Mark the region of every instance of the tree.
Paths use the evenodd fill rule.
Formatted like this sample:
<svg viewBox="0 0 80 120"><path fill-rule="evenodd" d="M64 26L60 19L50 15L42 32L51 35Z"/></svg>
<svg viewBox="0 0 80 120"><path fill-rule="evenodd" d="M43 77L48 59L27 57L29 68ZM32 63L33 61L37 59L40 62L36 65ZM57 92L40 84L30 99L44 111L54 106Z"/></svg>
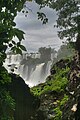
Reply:
<svg viewBox="0 0 80 120"><path fill-rule="evenodd" d="M79 48L80 42L80 1L78 0L47 0L43 1L45 0L42 0L38 1L40 0L35 0L40 6L40 8L42 8L46 6L50 6L49 7L56 10L58 16L57 23L56 27L59 27L60 29L60 31L58 31L58 35L60 38L61 39L66 38L67 41L71 43L73 43L74 39L76 41L75 44L75 49L78 50L79 55L80 57L80 46Z"/></svg>
<svg viewBox="0 0 80 120"><path fill-rule="evenodd" d="M75 45L75 47L78 51L80 57L80 46L79 48L80 42L80 1L78 0L56 0L52 2L50 6L52 8L56 10L58 15L57 23L57 27L61 28L60 29L60 32L59 30L58 34L61 39L66 38L67 41L72 42L75 40L76 40Z"/></svg>
<svg viewBox="0 0 80 120"><path fill-rule="evenodd" d="M16 54L18 54L16 53L22 54L22 50L25 51L26 51L26 49L22 44L21 46L21 42L24 38L24 32L15 27L16 25L16 23L14 21L15 16L16 18L17 12L19 12L23 9L23 5L24 5L26 1L30 1L30 2L33 0L0 0L0 120L12 120L14 119L13 114L13 113L15 109L15 102L11 96L10 97L10 92L6 90L5 85L11 82L11 79L9 75L7 70L3 67L3 63L5 62L6 56L6 50L9 49ZM43 13L41 13L37 12L38 16L38 20L39 19L43 20L44 25L47 21L46 15ZM13 41L13 37L17 37L18 38L18 42L14 40ZM24 12L28 13L27 9L26 11L22 11L24 14Z"/></svg>
<svg viewBox="0 0 80 120"><path fill-rule="evenodd" d="M3 64L4 60L5 62L6 55L6 51L9 47L14 53L17 53L22 54L22 50L26 50L24 46L21 45L22 38L23 40L24 38L24 32L20 30L17 28L15 28L16 24L14 21L14 19L16 16L18 14L16 13L21 11L26 0L5 0L0 0L0 105L2 112L1 110L0 119L3 120L10 120L12 119L12 115L10 119L10 115L8 118L7 110L2 106L10 105L8 106L12 105L12 109L14 109L14 105L13 104L14 100L10 97L9 93L4 87L6 83L11 82L11 80L8 75L8 72L4 69ZM79 0L78 1L76 0L35 0L35 2L39 4L41 8L47 5L48 6L54 9L58 12L57 27L59 27L61 29L58 34L61 39L65 37L66 37L68 41L71 41L76 38L76 47L80 56L80 49L79 45L80 41L80 6L79 7L80 3ZM48 22L48 19L47 19L45 14L43 13L37 12L38 16L38 19L41 19L45 25L46 22ZM18 42L14 41L12 38L16 36L18 38ZM27 0L28 1L33 1L31 0ZM4 117L6 116L7 118Z"/></svg>
<svg viewBox="0 0 80 120"><path fill-rule="evenodd" d="M71 48L69 44L65 45L62 45L58 51L57 54L57 58L55 59L59 60L70 57L74 56L74 49Z"/></svg>
<svg viewBox="0 0 80 120"><path fill-rule="evenodd" d="M26 50L24 46L21 45L22 38L23 40L24 38L24 32L20 30L17 28L15 28L16 24L14 21L15 16L16 18L17 12L20 12L22 10L23 6L26 1L27 0L0 0L0 120L13 120L14 118L13 119L13 114L10 113L11 109L13 112L15 109L15 103L12 97L10 96L9 91L6 90L5 85L5 84L9 84L7 83L11 82L11 78L10 78L8 73L6 69L3 66L3 62L5 61L6 55L6 51L9 47L14 53L17 53L22 54L22 50ZM14 41L13 38L14 37L16 36L18 38L18 42Z"/></svg>

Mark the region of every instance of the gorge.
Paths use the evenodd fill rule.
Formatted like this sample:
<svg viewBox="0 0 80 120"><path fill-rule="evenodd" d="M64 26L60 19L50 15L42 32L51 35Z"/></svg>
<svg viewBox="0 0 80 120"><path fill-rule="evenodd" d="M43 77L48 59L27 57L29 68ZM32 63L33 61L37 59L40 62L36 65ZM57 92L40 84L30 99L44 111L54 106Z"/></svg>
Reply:
<svg viewBox="0 0 80 120"><path fill-rule="evenodd" d="M61 49L57 52L54 50L50 48L40 48L38 52L39 53L23 53L22 55L16 54L10 53L12 52L7 53L7 58L5 61L4 65L7 69L10 74L12 81L7 87L10 92L12 97L14 98L16 103L16 107L14 113L15 117L14 115L15 120L56 120L54 119L59 120L55 117L60 118L62 120L61 115L62 117L62 112L60 108L56 111L57 107L61 107L57 105L60 104L61 104L62 101L64 101L63 105L67 102L68 98L68 96L66 92L65 92L68 81L67 79L67 75L70 70L71 63L70 60L69 60L72 55L72 53L70 49L62 49L62 48L66 48L66 46L62 46ZM65 54L63 54L62 55L62 51L65 51ZM69 57L69 59L65 59L65 56L66 54L66 58ZM59 115L57 116L58 113L59 112L60 112ZM61 58L61 57L64 58L64 60L62 59ZM66 50L68 51L70 52L66 52ZM60 56L60 61L59 59Z"/></svg>
<svg viewBox="0 0 80 120"><path fill-rule="evenodd" d="M53 57L52 59L51 57L53 53L51 52L51 48L47 48L43 47L45 48L40 48L38 53L24 53L21 55L19 54L7 53L7 57L4 64L5 68L9 71L7 72L11 72L19 75L24 79L25 83L29 85L29 87L32 87L41 83L45 82L46 78L50 73L50 69Z"/></svg>

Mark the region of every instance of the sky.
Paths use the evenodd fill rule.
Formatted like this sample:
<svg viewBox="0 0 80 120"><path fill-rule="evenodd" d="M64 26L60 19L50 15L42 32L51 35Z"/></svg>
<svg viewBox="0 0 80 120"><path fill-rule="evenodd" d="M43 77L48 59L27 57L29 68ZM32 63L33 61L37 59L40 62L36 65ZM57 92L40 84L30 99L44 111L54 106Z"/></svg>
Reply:
<svg viewBox="0 0 80 120"><path fill-rule="evenodd" d="M43 8L41 11L42 13L43 11L46 15L48 19L48 23L45 25L44 26L40 20L38 20L37 13L39 10L39 5L37 5L34 1L32 2L26 2L26 9L30 12L27 15L27 17L25 17L26 13L21 13L23 12L18 13L16 19L15 17L16 27L24 31L25 33L24 38L25 36L25 40L22 41L22 45L23 43L24 45L27 49L28 52L37 52L40 47L51 47L56 49L57 51L62 43L62 41L58 38L57 33L58 29L56 28L54 28L54 26L56 23L57 16L55 11L47 7Z"/></svg>

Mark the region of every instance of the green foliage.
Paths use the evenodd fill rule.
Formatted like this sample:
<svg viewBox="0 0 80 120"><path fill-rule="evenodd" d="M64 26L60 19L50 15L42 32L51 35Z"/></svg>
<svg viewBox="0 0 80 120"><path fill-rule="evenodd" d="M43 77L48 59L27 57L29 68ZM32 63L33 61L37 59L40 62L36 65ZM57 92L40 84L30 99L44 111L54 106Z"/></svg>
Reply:
<svg viewBox="0 0 80 120"><path fill-rule="evenodd" d="M37 4L41 5L40 6L40 9L46 6L50 6L50 5L52 1L53 0L35 0Z"/></svg>
<svg viewBox="0 0 80 120"><path fill-rule="evenodd" d="M24 35L23 37L24 32L16 28L14 28L14 32L13 30L14 34L15 37L16 35L19 40L19 41L23 41L21 40L24 39Z"/></svg>
<svg viewBox="0 0 80 120"><path fill-rule="evenodd" d="M53 107L52 105L53 109L54 110L52 110L54 114L53 116L54 117L50 119L53 120L62 120L62 110L64 106L68 100L68 95L66 95L65 89L68 83L67 76L67 75L70 70L70 68L68 67L60 69L60 67L59 69L56 65L52 68L56 70L56 73L55 74L51 76L51 80L47 80L46 83L44 83L35 87L31 88L31 92L36 96L40 96L39 97L44 94L47 94L52 92L54 97L53 100ZM54 99L55 97L56 99L56 100Z"/></svg>
<svg viewBox="0 0 80 120"><path fill-rule="evenodd" d="M60 103L60 107L63 107L64 105L68 100L68 97L65 93L64 96Z"/></svg>
<svg viewBox="0 0 80 120"><path fill-rule="evenodd" d="M9 109L15 110L15 103L11 96L10 97L9 91L8 93L5 89L3 94L3 92L2 91L1 96L3 99L1 100L1 104L3 101L4 105L3 107L5 107L3 109L5 110L11 108ZM6 110L5 113L6 115ZM7 112L8 112L8 111L7 110Z"/></svg>
<svg viewBox="0 0 80 120"><path fill-rule="evenodd" d="M5 62L6 54L6 52L7 48L11 48L9 49L11 50L15 53L17 53L22 54L22 50L25 51L26 51L26 48L25 47L21 45L21 42L24 38L24 32L20 30L15 27L16 25L15 21L14 23L14 19L16 16L18 11L19 13L22 10L23 6L26 1L27 0L0 0L0 120L12 120L14 119L13 116L14 115L13 112L15 109L15 103L13 99L11 97L9 93L5 87L10 81L11 83L11 79L8 74L7 70L5 70L3 66L3 62ZM18 42L14 41L13 38L13 37L17 37L18 38Z"/></svg>
<svg viewBox="0 0 80 120"><path fill-rule="evenodd" d="M74 46L79 52L80 50L79 48L78 50L78 45L80 44L79 42L80 40L80 1L78 0L35 0L37 4L38 3L40 5L40 9L46 6L47 6L55 10L56 10L58 17L56 21L57 23L58 24L54 26L60 28L59 32L58 30L58 36L61 38L59 39L67 38L65 39L69 42L72 41L73 43L74 39L79 43L79 44L75 44Z"/></svg>
<svg viewBox="0 0 80 120"><path fill-rule="evenodd" d="M54 109L55 115L54 120L62 120L62 112L59 107L58 107Z"/></svg>
<svg viewBox="0 0 80 120"><path fill-rule="evenodd" d="M45 24L48 22L48 19L44 13L38 12L37 11L38 16L38 20L39 19L44 22L42 23Z"/></svg>
<svg viewBox="0 0 80 120"><path fill-rule="evenodd" d="M53 111L55 112L54 120L62 120L62 110L61 109L65 104L68 100L68 97L65 93L64 96L59 102L58 100L58 104L56 108L55 107Z"/></svg>
<svg viewBox="0 0 80 120"><path fill-rule="evenodd" d="M74 56L74 50L71 46L73 45L71 43L70 45L71 41L69 44L65 45L62 45L58 51L57 54L57 59L56 57L57 60L64 59L65 58L66 60L69 56L69 58Z"/></svg>
<svg viewBox="0 0 80 120"><path fill-rule="evenodd" d="M7 70L3 67L2 66L0 73L0 85L5 85L3 84L11 82L11 79L8 74Z"/></svg>
<svg viewBox="0 0 80 120"><path fill-rule="evenodd" d="M16 18L17 12L21 11L26 0L5 0L0 0L0 119L3 120L13 120L13 116L14 106L15 106L14 101L10 96L9 92L7 90L6 92L5 85L6 83L11 82L11 80L6 70L4 69L3 68L3 62L5 61L6 55L5 51L6 53L7 48L9 48L15 53L17 53L22 54L22 50L26 51L25 47L21 45L21 42L24 38L24 32L16 28L15 29L16 24L14 21L15 16ZM79 15L80 11L78 4L80 4L76 1L68 0L58 0L54 1L48 0L35 0L40 6L40 8L44 7L45 5L49 6L57 11L58 11L59 16L58 17L57 23L57 27L60 27L60 29L66 28L64 30L59 32L59 36L60 38L67 37L68 39L69 40L74 37L75 37L76 33L80 34L80 13ZM66 86L68 82L67 77L65 76L69 70L68 68L61 70L60 70L53 76L51 81L47 81L45 86L43 83L43 85L39 87L35 87L32 89L30 90L36 95L41 95L41 94L49 91L53 91L60 92L64 91ZM38 19L42 20L44 25L48 20L45 14L43 13L38 12ZM18 42L13 41L13 37L17 37L18 38ZM58 116L61 114L59 110L59 115ZM31 0L27 0L28 1L33 1ZM75 14L76 12L76 16ZM60 109L56 109L58 110Z"/></svg>
<svg viewBox="0 0 80 120"><path fill-rule="evenodd" d="M57 26L55 26L60 28L60 32L59 30L58 34L61 39L66 38L69 42L74 40L75 38L76 40L76 36L79 35L80 35L80 26L79 28L80 24L80 2L77 0L58 0L51 2L51 3L50 7L56 10L58 15L57 24Z"/></svg>
<svg viewBox="0 0 80 120"><path fill-rule="evenodd" d="M0 111L1 109L0 114L1 114L0 117L1 120L14 120L13 117L14 112L15 108L15 102L13 98L12 100L12 98L9 93L10 92L7 92L4 88L3 91L0 91Z"/></svg>
<svg viewBox="0 0 80 120"><path fill-rule="evenodd" d="M42 94L46 93L50 91L55 91L59 93L62 92L64 92L66 85L68 84L67 75L70 69L68 68L60 70L61 69L56 68L57 72L55 75L53 75L51 80L47 80L46 83L44 83L38 86L31 88L31 93L32 91L34 95L40 96Z"/></svg>
<svg viewBox="0 0 80 120"><path fill-rule="evenodd" d="M16 28L14 28L16 25L15 21L14 23L14 19L16 16L18 11L21 11L22 7L23 9L23 4L24 4L26 0L20 1L21 0L15 1L16 0L12 1L14 0L8 0L7 2L3 0L3 1L1 0L0 3L0 22L1 20L0 25L0 52L5 55L5 59L4 57L5 60L6 56L5 52L8 47L10 47L11 50L16 51L17 54L18 52L19 51L19 53L21 53L20 51L21 50L16 50L17 48L19 49L19 48L13 40L12 41L13 37L14 37L16 36L20 42L21 41L24 39L24 32ZM21 49L24 50L22 47ZM3 62L3 59L2 60Z"/></svg>

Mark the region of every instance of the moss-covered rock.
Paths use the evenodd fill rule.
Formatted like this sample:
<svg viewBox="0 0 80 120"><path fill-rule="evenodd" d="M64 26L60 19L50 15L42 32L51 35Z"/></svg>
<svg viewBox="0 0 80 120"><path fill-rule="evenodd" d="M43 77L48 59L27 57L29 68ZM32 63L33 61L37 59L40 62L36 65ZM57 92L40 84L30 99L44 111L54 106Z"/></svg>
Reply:
<svg viewBox="0 0 80 120"><path fill-rule="evenodd" d="M46 82L35 87L31 88L31 91L34 95L39 97L40 99L40 105L39 110L43 111L43 115L45 116L43 120L80 120L80 65L77 54L76 56L73 57L73 59L68 59L63 60L63 59L54 64L51 69L51 74L46 80Z"/></svg>
<svg viewBox="0 0 80 120"><path fill-rule="evenodd" d="M70 60L66 59L68 60L62 60L54 65L52 66L51 70L51 74L46 80L46 82L39 85L35 87L31 88L31 92L36 96L38 96L40 99L40 105L39 110L43 111L45 118L44 120L61 120L62 118L62 110L64 105L68 100L68 95L66 93L66 86L67 86L69 81L68 81L67 77L68 79L68 74L70 70ZM61 67L60 65L61 63Z"/></svg>
<svg viewBox="0 0 80 120"><path fill-rule="evenodd" d="M68 75L69 84L68 85L66 89L68 94L69 94L69 99L67 103L65 105L63 109L62 120L80 120L80 67L79 60L77 56L76 55L72 61L69 74Z"/></svg>

